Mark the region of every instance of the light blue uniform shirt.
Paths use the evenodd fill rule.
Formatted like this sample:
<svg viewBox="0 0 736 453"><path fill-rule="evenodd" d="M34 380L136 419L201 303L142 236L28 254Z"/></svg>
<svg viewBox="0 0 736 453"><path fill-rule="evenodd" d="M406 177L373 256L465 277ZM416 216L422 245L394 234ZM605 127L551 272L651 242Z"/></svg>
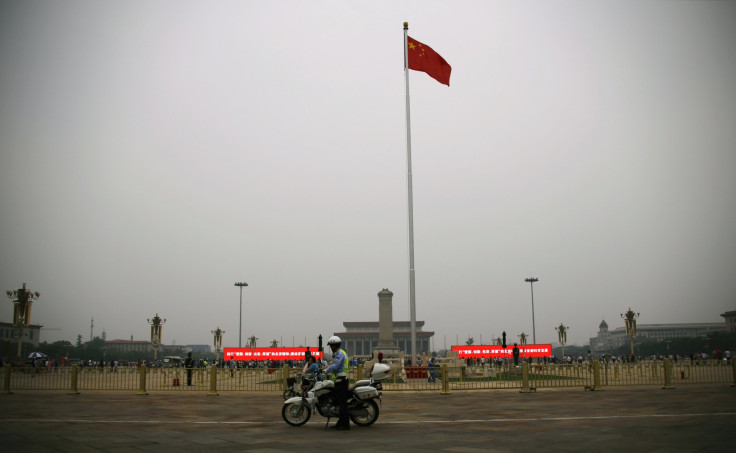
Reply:
<svg viewBox="0 0 736 453"><path fill-rule="evenodd" d="M335 354L333 361L330 365L325 371L325 373L333 373L338 374L344 373L345 364L346 356L342 349L339 349Z"/></svg>

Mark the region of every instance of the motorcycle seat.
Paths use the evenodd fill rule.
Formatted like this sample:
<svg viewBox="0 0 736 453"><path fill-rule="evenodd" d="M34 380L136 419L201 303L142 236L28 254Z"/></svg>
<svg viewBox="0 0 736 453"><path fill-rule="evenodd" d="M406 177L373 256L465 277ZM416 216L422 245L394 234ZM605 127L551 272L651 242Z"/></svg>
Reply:
<svg viewBox="0 0 736 453"><path fill-rule="evenodd" d="M348 390L352 392L355 388L356 388L370 385L371 381L367 379L363 379L365 380L360 380L358 381L352 386Z"/></svg>

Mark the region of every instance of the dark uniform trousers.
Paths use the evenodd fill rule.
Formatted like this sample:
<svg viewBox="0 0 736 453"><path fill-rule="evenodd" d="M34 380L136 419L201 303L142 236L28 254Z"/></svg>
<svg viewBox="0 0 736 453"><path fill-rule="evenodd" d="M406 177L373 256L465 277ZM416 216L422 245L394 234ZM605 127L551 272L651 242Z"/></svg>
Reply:
<svg viewBox="0 0 736 453"><path fill-rule="evenodd" d="M336 426L349 427L349 414L347 402L349 381L347 377L337 377L334 388L335 396L335 401L339 408L339 418Z"/></svg>

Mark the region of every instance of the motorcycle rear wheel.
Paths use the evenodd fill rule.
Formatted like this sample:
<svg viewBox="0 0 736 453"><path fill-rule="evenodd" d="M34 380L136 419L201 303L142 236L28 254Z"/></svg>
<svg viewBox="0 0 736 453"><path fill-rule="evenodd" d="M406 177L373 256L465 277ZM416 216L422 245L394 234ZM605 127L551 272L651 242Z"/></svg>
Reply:
<svg viewBox="0 0 736 453"><path fill-rule="evenodd" d="M292 397L297 396L297 395L293 388L288 388L283 392L283 396L284 400L287 400Z"/></svg>
<svg viewBox="0 0 736 453"><path fill-rule="evenodd" d="M311 418L311 410L308 404L305 404L301 402L294 402L284 405L282 409L282 417L286 423L292 426L300 426L306 423Z"/></svg>
<svg viewBox="0 0 736 453"><path fill-rule="evenodd" d="M358 401L349 408L349 416L353 423L359 426L370 426L376 421L379 415L379 408L374 400L366 400L364 401Z"/></svg>

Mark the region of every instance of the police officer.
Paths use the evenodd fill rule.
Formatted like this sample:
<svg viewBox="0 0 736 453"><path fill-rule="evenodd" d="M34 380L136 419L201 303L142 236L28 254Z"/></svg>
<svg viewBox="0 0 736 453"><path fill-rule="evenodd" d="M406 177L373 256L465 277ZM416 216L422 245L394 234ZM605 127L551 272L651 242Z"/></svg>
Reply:
<svg viewBox="0 0 736 453"><path fill-rule="evenodd" d="M350 430L349 417L349 413L347 403L349 382L348 377L349 365L347 353L341 347L341 339L336 336L331 336L327 343L331 348L333 355L333 360L329 367L325 368L325 374L330 374L335 383L334 390L335 404L339 406L339 417L338 422L331 427L340 430Z"/></svg>

